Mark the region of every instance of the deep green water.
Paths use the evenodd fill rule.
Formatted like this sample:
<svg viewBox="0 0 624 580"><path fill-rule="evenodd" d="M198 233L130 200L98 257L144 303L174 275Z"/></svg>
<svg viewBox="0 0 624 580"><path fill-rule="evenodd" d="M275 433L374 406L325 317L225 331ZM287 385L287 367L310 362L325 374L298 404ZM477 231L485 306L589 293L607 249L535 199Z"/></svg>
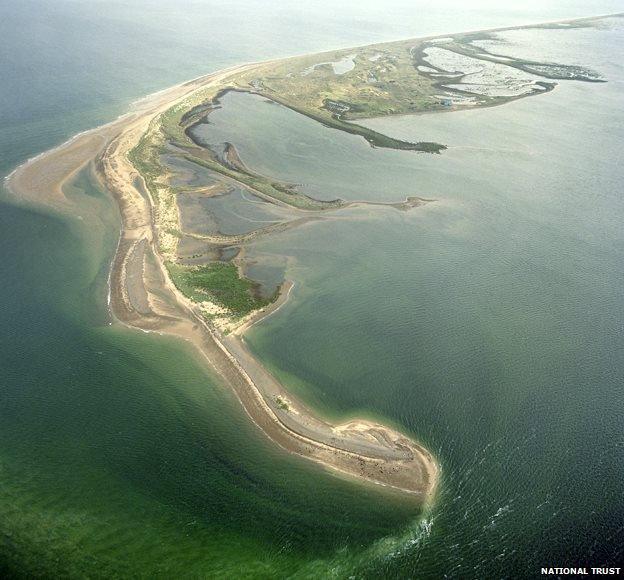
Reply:
<svg viewBox="0 0 624 580"><path fill-rule="evenodd" d="M423 524L414 509L280 453L257 433L236 401L182 343L110 327L106 306L106 267L116 244L117 218L112 203L81 174L71 193L81 205L81 219L68 219L4 201L0 213L3 258L0 264L0 572L2 576L321 577L532 577L541 565L581 562L613 565L622 555L622 281L622 122L621 32L566 32L575 36L562 55L596 67L613 81L605 85L567 83L548 95L499 108L462 114L374 121L396 135L443 141L452 147L445 155L433 157L370 150L354 138L324 129L292 114L288 121L310 148L329 132L342 148L337 184L359 179L366 166L389 200L412 193L439 198L439 203L410 213L355 210L338 219L288 232L256 247L257 256L280 263L289 255L288 275L297 283L291 302L252 334L251 345L301 395L328 415L371 414L411 432L437 452L445 469L441 497ZM444 4L425 14L412 3L396 3L391 9L345 3L331 15L321 2L306 8L304 17L294 6L234 3L227 12L210 3L112 3L63 1L0 6L2 64L1 173L65 137L116 115L129 100L177 81L236 62L426 33L616 10L617 3L529 5L521 12L486 7L461 15ZM252 143L267 133L252 128L267 117L249 115L243 159L282 171L278 148L271 159L254 159ZM533 50L551 47L540 35L530 38ZM272 141L278 146L286 136L276 123ZM239 16L252 13L261 19L241 26ZM315 148L318 163L323 167L323 148ZM267 115L284 113L266 105Z"/></svg>

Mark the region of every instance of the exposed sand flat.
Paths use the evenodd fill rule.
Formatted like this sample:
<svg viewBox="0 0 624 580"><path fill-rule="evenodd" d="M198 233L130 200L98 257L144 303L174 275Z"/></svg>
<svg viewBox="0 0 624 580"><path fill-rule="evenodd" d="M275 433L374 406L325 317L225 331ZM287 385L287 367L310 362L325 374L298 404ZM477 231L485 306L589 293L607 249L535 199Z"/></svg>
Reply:
<svg viewBox="0 0 624 580"><path fill-rule="evenodd" d="M34 158L19 167L9 176L8 181L10 186L9 190L18 193L22 199L57 206L63 206L66 202L65 195L62 190L62 185L99 154L110 140L121 128L123 121L118 120L110 124L77 136L59 147Z"/></svg>

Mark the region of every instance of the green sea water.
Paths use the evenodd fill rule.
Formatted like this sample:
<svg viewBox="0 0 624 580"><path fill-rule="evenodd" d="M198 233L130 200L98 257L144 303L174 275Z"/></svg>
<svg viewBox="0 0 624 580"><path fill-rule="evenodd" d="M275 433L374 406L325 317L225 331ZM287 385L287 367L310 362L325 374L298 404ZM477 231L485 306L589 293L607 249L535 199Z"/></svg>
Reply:
<svg viewBox="0 0 624 580"><path fill-rule="evenodd" d="M0 265L0 572L6 577L533 577L548 563L615 563L622 555L622 269L621 130L622 71L616 57L622 34L615 31L565 31L576 35L563 55L595 67L612 81L601 86L567 82L551 94L486 111L370 122L398 136L415 136L450 144L449 152L437 157L372 150L354 138L311 124L293 113L287 121L325 170L323 139L341 145L334 183L343 188L369 171L359 191L397 200L407 193L438 198L437 204L405 214L389 210L354 210L332 220L284 233L254 248L260 262L287 264L286 274L297 283L291 301L250 335L251 346L299 395L331 417L366 414L393 423L426 443L441 459L444 479L436 506L429 514L281 453L255 429L234 398L182 342L111 327L106 305L106 280L119 226L113 202L82 173L67 191L81 207L76 220L21 206L5 195L0 214L3 255ZM394 11L350 4L330 15L320 3L305 9L315 25L297 28L302 13L286 5L235 4L227 15L208 3L107 4L68 2L3 5L3 63L2 172L72 134L116 115L132 97L234 62L427 33L615 10L613 5L561 3L559 7L530 7L521 13L484 6L461 19L441 6L424 18L411 4L396 3ZM246 118L247 133L238 142L244 161L280 171L298 171L294 159L282 167L285 133L277 122L270 138L275 153L266 159L254 156L254 143L266 137L266 115L291 113L267 106L264 113ZM237 18L253 11L265 25L242 26ZM531 38L532 50L551 46L538 35Z"/></svg>

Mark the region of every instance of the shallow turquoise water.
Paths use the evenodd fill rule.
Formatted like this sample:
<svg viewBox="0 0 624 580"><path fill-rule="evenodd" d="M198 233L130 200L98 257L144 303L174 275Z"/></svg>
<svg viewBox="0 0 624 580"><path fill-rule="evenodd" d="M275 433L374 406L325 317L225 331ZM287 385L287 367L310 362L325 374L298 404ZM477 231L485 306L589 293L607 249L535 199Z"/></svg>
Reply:
<svg viewBox="0 0 624 580"><path fill-rule="evenodd" d="M439 505L422 525L415 510L282 454L256 432L236 402L181 343L110 327L105 304L107 264L116 242L117 220L111 203L81 174L72 193L82 205L82 220L69 220L4 201L0 213L3 259L0 264L0 573L10 577L158 576L285 577L438 577L531 576L544 561L615 560L621 554L622 392L622 249L619 151L621 147L621 71L600 54L598 41L593 63L615 80L605 86L570 84L542 98L469 114L386 121L391 132L432 136L455 146L442 157L411 156L418 178L413 187L440 199L437 204L411 213L355 211L339 219L288 232L255 250L269 258L293 255L288 273L297 283L292 302L253 334L252 345L300 394L330 415L368 414L394 422L431 446L443 461L444 479ZM302 11L284 2L267 11L265 4L235 3L225 12L210 3L105 3L31 1L0 7L2 67L0 173L68 136L114 116L141 94L234 62L415 35L615 10L618 3L563 2L556 6L528 5L522 12L488 6L463 15L448 6L396 2L392 8L356 3L310 5ZM241 26L240 15L258 15Z"/></svg>

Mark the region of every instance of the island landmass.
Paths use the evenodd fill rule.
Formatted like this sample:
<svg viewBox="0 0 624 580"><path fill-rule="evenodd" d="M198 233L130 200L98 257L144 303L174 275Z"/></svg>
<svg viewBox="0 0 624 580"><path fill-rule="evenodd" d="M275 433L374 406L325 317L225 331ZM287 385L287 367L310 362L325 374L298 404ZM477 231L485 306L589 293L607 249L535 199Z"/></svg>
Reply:
<svg viewBox="0 0 624 580"><path fill-rule="evenodd" d="M216 147L205 144L197 133L230 90L253 94L312 118L326 126L364 138L371 146L411 151L415 154L443 154L447 144L398 140L358 124L357 120L388 115L418 114L497 105L553 90L556 81L571 79L588 82L606 82L597 73L583 67L518 59L499 54L492 48L498 32L521 28L594 26L602 17L582 19L399 41L237 66L177 85L136 102L131 112L108 124L86 132L20 166L7 178L11 190L24 199L72 212L72 205L63 188L81 170L89 167L103 188L116 198L121 218L121 233L109 276L109 306L116 320L132 328L179 336L195 345L218 377L235 392L251 420L279 447L349 476L418 498L424 504L433 498L440 475L440 465L430 450L397 429L358 418L339 425L322 419L295 397L251 354L244 341L245 330L281 308L294 288L287 280L270 293L245 274L244 247L260 238L303 225L349 207L366 205L408 211L436 200L407 191L404 202L325 200L309 197L296 186L259 173L247 165L232 142ZM192 201L225 197L236 188L279 215L270 225L233 232L199 230L193 222Z"/></svg>

